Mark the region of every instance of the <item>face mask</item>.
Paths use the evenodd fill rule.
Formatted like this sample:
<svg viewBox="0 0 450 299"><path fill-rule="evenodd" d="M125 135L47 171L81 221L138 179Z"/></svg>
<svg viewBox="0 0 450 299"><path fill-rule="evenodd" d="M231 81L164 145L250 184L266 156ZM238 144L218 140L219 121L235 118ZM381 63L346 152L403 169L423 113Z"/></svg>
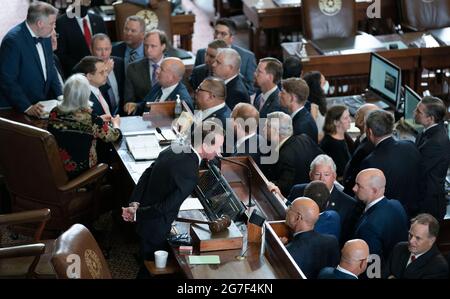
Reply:
<svg viewBox="0 0 450 299"><path fill-rule="evenodd" d="M324 92L325 95L327 95L329 91L330 87L329 83L327 80L322 88Z"/></svg>
<svg viewBox="0 0 450 299"><path fill-rule="evenodd" d="M83 18L87 15L89 7L90 6L86 6L82 5L80 7L80 17Z"/></svg>

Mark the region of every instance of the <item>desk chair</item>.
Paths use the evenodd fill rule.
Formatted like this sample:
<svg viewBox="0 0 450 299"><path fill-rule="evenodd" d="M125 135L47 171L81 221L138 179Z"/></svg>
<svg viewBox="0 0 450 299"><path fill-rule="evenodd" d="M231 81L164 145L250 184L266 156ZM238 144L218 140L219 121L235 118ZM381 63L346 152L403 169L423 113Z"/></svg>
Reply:
<svg viewBox="0 0 450 299"><path fill-rule="evenodd" d="M75 224L56 239L52 255L51 262L56 273L57 278L64 279L72 278L89 279L112 279L111 274L108 266L102 252L93 236L87 228L80 224ZM73 271L67 271L70 266Z"/></svg>
<svg viewBox="0 0 450 299"><path fill-rule="evenodd" d="M412 31L425 31L431 29L441 28L450 26L450 0L418 1L420 0L400 0L401 18L401 24L403 28Z"/></svg>
<svg viewBox="0 0 450 299"><path fill-rule="evenodd" d="M302 9L303 33L305 38L308 39L315 40L327 38L345 38L355 36L357 32L356 12L356 2L353 0L342 0L342 7L332 7L326 6L327 1L324 1L325 5L319 5L319 0L302 0Z"/></svg>
<svg viewBox="0 0 450 299"><path fill-rule="evenodd" d="M82 221L89 222L93 221L97 215L100 207L101 195L100 179L105 175L108 168L106 164L100 164L86 171L74 179L69 180L64 168L56 141L53 135L47 131L39 128L5 119L0 117L0 163L11 198L11 208L13 212L18 212L36 209L49 208L52 212L52 218L48 221L43 235L54 237L74 223ZM34 230L24 226L13 226L14 231L27 235L33 234Z"/></svg>
<svg viewBox="0 0 450 299"><path fill-rule="evenodd" d="M113 4L115 15L116 31L118 40L123 40L123 28L125 24L126 18L132 15L138 15L144 18L146 25L151 27L153 25L152 20L157 20L157 28L164 31L171 41L172 39L171 10L171 5L170 1L151 0L149 5L146 7L128 2L118 1ZM155 29L147 27L146 30Z"/></svg>
<svg viewBox="0 0 450 299"><path fill-rule="evenodd" d="M24 212L14 213L0 215L0 225L12 225L22 223L40 223L35 227L33 240L27 242L8 244L2 244L0 251L0 278L54 278L55 276L52 268L50 264L50 256L53 246L53 240L48 240L42 241L41 236L47 222L50 218L50 209L42 209Z"/></svg>

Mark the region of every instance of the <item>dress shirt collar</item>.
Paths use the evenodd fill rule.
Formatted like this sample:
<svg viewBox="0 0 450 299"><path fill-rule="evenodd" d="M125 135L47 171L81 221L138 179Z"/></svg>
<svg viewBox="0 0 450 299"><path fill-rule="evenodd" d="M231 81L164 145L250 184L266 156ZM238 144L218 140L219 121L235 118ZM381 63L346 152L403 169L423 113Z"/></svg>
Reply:
<svg viewBox="0 0 450 299"><path fill-rule="evenodd" d="M202 119L203 120L204 120L215 112L223 108L227 104L223 103L215 106L201 111Z"/></svg>
<svg viewBox="0 0 450 299"><path fill-rule="evenodd" d="M32 30L27 22L25 22L26 26L30 33L33 38L38 38L40 37L36 35L33 30Z"/></svg>
<svg viewBox="0 0 450 299"><path fill-rule="evenodd" d="M373 201L367 205L366 206L364 212L365 213L372 207L382 200L383 198L384 200L384 196L381 197Z"/></svg>
<svg viewBox="0 0 450 299"><path fill-rule="evenodd" d="M273 93L277 90L278 86L275 85L273 88L266 92L261 95L263 96L265 103L271 95Z"/></svg>
<svg viewBox="0 0 450 299"><path fill-rule="evenodd" d="M377 146L384 141L389 138L393 136L390 135L388 136L387 136L380 140L375 146Z"/></svg>
<svg viewBox="0 0 450 299"><path fill-rule="evenodd" d="M177 83L173 85L165 88L161 87L161 88L162 93L160 101L165 101L171 93L175 90L179 83ZM173 100L177 100L175 99L170 99Z"/></svg>
<svg viewBox="0 0 450 299"><path fill-rule="evenodd" d="M303 108L304 110L304 106L303 106L299 108L291 114L291 118L293 119L297 113L298 114Z"/></svg>
<svg viewBox="0 0 450 299"><path fill-rule="evenodd" d="M351 272L341 267L340 266L339 264L336 268L337 270L341 272L352 276L356 278L357 280L358 278L358 276Z"/></svg>
<svg viewBox="0 0 450 299"><path fill-rule="evenodd" d="M239 73L235 75L225 80L224 79L225 85L226 85L235 78L239 75Z"/></svg>
<svg viewBox="0 0 450 299"><path fill-rule="evenodd" d="M281 147L285 144L288 139L292 137L292 135L284 139L276 146L275 150L278 152L280 151Z"/></svg>
<svg viewBox="0 0 450 299"><path fill-rule="evenodd" d="M424 128L423 132L425 132L434 127L438 125L437 123L435 124L434 124L428 127L429 128Z"/></svg>
<svg viewBox="0 0 450 299"><path fill-rule="evenodd" d="M250 134L243 137L238 140L237 139L236 145L236 149L240 147L241 145L242 144L247 140L256 135L256 132L254 132Z"/></svg>

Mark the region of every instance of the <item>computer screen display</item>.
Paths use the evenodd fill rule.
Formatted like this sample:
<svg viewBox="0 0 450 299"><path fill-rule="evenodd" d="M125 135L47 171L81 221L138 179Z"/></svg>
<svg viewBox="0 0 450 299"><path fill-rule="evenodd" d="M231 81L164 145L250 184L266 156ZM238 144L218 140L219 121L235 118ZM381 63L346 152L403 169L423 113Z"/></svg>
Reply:
<svg viewBox="0 0 450 299"><path fill-rule="evenodd" d="M375 92L396 107L398 102L400 90L401 78L401 69L384 58L374 53L371 53L370 69L369 80L369 89Z"/></svg>
<svg viewBox="0 0 450 299"><path fill-rule="evenodd" d="M405 92L404 113L404 119L406 123L407 123L417 130L420 131L421 128L423 128L422 126L415 123L414 111L417 106L417 104L421 101L421 97L409 87L405 85Z"/></svg>

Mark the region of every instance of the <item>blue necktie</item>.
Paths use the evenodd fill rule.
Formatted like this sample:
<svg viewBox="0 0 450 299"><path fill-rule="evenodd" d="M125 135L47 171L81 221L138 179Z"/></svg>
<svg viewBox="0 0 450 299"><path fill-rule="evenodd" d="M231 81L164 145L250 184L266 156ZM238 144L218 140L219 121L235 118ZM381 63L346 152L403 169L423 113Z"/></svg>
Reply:
<svg viewBox="0 0 450 299"><path fill-rule="evenodd" d="M152 82L152 86L153 86L158 82L156 76L156 71L159 67L160 66L156 63L155 63L153 64L152 65L152 79L151 77Z"/></svg>

